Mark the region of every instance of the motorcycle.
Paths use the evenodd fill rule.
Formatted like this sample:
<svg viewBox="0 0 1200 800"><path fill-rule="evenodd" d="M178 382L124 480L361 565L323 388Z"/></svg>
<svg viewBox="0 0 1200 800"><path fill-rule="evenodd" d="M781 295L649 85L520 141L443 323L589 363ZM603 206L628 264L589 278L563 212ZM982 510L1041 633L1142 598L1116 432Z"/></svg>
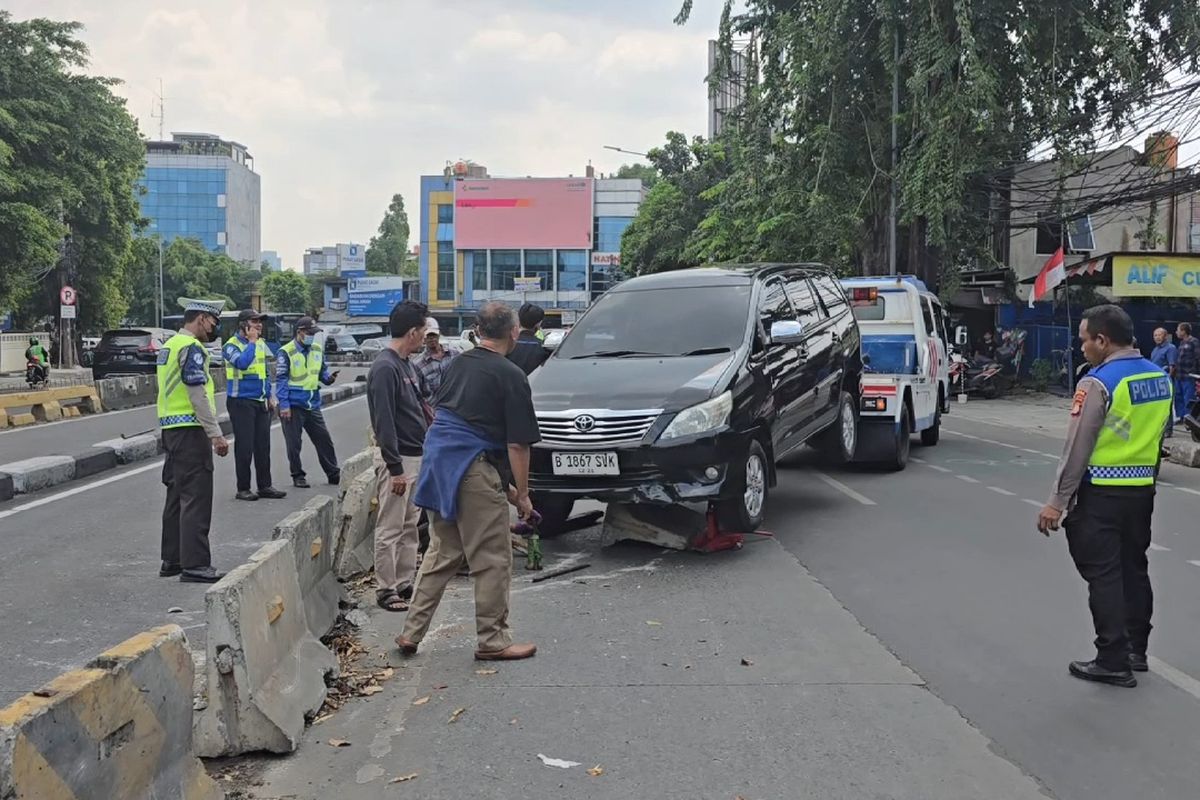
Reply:
<svg viewBox="0 0 1200 800"><path fill-rule="evenodd" d="M1001 343L996 352L996 360L984 359L971 360L960 352L952 352L950 371L951 388L958 386L957 393L978 394L987 399L995 399L1014 385L1020 368L1027 331L1018 329L1004 332L1001 337Z"/></svg>
<svg viewBox="0 0 1200 800"><path fill-rule="evenodd" d="M25 380L31 390L35 390L39 388L44 388L48 385L49 367L34 359L27 360Z"/></svg>

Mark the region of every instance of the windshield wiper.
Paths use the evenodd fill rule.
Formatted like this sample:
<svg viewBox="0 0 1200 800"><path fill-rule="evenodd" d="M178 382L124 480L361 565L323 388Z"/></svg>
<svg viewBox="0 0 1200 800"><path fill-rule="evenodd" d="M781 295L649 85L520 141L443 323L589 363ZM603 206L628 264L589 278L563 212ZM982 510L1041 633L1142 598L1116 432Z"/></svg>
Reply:
<svg viewBox="0 0 1200 800"><path fill-rule="evenodd" d="M616 358L632 356L658 357L667 355L662 353L647 352L632 350L615 350L611 351L600 351L593 353L578 355L571 357L572 360L595 358Z"/></svg>
<svg viewBox="0 0 1200 800"><path fill-rule="evenodd" d="M713 347L709 347L697 349L679 354L684 357L717 354L731 352L731 348L723 346L715 346Z"/></svg>

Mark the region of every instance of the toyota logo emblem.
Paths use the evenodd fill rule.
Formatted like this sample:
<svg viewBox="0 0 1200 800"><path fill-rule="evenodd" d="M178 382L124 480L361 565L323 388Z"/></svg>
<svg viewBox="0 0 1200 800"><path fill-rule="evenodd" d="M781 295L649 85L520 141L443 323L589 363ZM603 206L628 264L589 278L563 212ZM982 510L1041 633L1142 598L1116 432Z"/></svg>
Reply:
<svg viewBox="0 0 1200 800"><path fill-rule="evenodd" d="M574 419L573 424L576 430L582 433L587 433L592 431L595 427L596 421L594 417L590 415L580 415Z"/></svg>

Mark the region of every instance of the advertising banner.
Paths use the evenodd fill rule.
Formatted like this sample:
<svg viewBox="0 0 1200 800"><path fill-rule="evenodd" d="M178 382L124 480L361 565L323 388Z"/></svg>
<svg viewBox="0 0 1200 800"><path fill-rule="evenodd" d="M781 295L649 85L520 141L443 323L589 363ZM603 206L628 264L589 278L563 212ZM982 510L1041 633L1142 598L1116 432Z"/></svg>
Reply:
<svg viewBox="0 0 1200 800"><path fill-rule="evenodd" d="M589 178L543 179L515 179L460 180L455 182L455 246L457 250L482 249L591 249L594 223L593 218L594 180Z"/></svg>
<svg viewBox="0 0 1200 800"><path fill-rule="evenodd" d="M365 247L357 244L338 244L337 248L340 273L343 277L357 277L366 275Z"/></svg>
<svg viewBox="0 0 1200 800"><path fill-rule="evenodd" d="M1171 255L1148 252L1142 254L1112 255L1112 290L1115 297L1163 297L1200 298L1200 256Z"/></svg>
<svg viewBox="0 0 1200 800"><path fill-rule="evenodd" d="M621 264L621 254L618 252L593 252L591 255L591 264L594 268L603 266L608 267L619 267Z"/></svg>
<svg viewBox="0 0 1200 800"><path fill-rule="evenodd" d="M386 276L384 277L358 277L349 279L347 289L347 315L352 316L388 316L394 306L403 299L404 279L399 276Z"/></svg>
<svg viewBox="0 0 1200 800"><path fill-rule="evenodd" d="M514 290L518 292L538 292L542 291L542 277L540 276L522 277L513 277Z"/></svg>

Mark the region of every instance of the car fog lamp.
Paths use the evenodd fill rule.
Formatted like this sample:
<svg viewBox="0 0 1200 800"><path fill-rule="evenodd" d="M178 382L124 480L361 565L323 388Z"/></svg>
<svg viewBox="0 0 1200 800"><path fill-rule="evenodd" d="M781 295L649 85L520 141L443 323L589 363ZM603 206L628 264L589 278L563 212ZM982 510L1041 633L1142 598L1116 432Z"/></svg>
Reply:
<svg viewBox="0 0 1200 800"><path fill-rule="evenodd" d="M705 471L705 477L710 480L716 480L719 476L719 470L714 466L709 466Z"/></svg>

